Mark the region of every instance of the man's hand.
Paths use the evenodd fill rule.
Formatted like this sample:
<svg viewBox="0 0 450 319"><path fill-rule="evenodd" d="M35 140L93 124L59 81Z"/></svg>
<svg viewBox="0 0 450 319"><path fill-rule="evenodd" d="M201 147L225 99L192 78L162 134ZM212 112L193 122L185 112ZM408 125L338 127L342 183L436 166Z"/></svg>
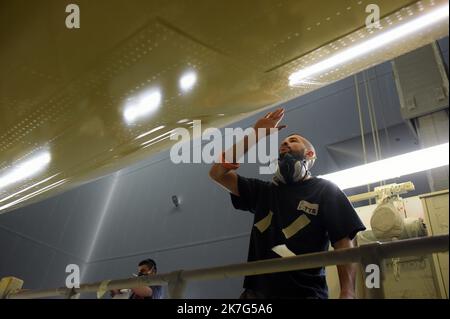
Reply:
<svg viewBox="0 0 450 319"><path fill-rule="evenodd" d="M270 112L260 119L255 123L254 128L256 132L257 139L259 139L270 134L270 130L271 128L275 128L279 130L286 128L288 126L284 125L278 126L279 122L280 123L284 116L284 110L283 108L279 108L273 112ZM260 136L258 135L259 131L258 129L266 129L265 134L264 136Z"/></svg>
<svg viewBox="0 0 450 319"><path fill-rule="evenodd" d="M236 173L233 169L225 168L218 162L211 167L209 174L210 177L234 195L239 196L238 183L238 177ZM280 130L286 127L286 125L278 126L279 122L284 118L284 109L281 108L269 113L266 116L257 121L253 128L255 129L256 141L270 134L270 129L275 128ZM233 162L236 162L237 158L243 154L236 155L236 143L231 149L226 151L232 153ZM245 136L243 141L244 145L244 155L248 150L248 149L254 145L249 145L249 141L248 136ZM258 129L266 129L263 136L258 136Z"/></svg>

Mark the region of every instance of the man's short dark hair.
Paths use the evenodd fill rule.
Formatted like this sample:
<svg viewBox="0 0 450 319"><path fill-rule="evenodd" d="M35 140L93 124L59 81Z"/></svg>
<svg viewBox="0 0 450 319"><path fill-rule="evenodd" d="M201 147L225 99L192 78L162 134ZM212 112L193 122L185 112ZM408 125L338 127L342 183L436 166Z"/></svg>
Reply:
<svg viewBox="0 0 450 319"><path fill-rule="evenodd" d="M148 258L150 259L146 259L140 262L139 262L138 266L141 266L146 265L150 268L149 269L155 268L154 269L156 273L157 269L156 262L152 259Z"/></svg>

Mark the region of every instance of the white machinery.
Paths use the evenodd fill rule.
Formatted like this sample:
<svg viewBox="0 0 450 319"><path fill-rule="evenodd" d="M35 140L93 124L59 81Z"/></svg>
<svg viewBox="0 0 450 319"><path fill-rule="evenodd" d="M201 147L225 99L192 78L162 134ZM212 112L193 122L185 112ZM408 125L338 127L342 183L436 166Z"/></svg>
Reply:
<svg viewBox="0 0 450 319"><path fill-rule="evenodd" d="M405 205L402 198L398 195L405 193L410 190L414 190L414 186L410 181L409 183L397 184L393 184L375 188L374 194L376 194L377 204L378 205L373 212L370 222L372 230L367 232L371 232L377 240L384 241L388 241L392 240L426 236L427 234L425 226L421 217L408 218L406 214Z"/></svg>
<svg viewBox="0 0 450 319"><path fill-rule="evenodd" d="M358 247L378 241L383 242L434 235L448 234L448 190L409 198L401 198L400 195L415 189L414 185L409 182L400 184L392 184L378 187L372 192L349 197L350 201L355 202L375 198L376 204L357 208L355 209L368 230L358 233L357 240ZM384 260L381 266L383 285L383 291L385 298L448 298L448 253ZM330 291L330 298L337 298L339 294L339 282L335 267L327 267L327 279ZM357 298L365 298L369 295L365 285L363 269L361 268L357 277Z"/></svg>

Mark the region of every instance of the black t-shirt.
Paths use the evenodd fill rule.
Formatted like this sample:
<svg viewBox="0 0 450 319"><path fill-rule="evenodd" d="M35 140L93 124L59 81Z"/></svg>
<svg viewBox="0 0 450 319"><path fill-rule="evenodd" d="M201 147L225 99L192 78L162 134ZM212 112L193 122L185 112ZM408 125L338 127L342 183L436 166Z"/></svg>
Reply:
<svg viewBox="0 0 450 319"><path fill-rule="evenodd" d="M329 242L334 243L346 237L353 239L357 233L365 228L350 202L342 191L334 184L326 180L318 178L311 178L303 182L291 185L279 184L238 176L238 188L240 196L231 195L233 206L237 209L248 211L254 214L254 226L251 233L248 261L252 261L310 253L329 250ZM270 298L328 298L328 293L324 268L311 269L252 276L245 277L244 288L255 290Z"/></svg>

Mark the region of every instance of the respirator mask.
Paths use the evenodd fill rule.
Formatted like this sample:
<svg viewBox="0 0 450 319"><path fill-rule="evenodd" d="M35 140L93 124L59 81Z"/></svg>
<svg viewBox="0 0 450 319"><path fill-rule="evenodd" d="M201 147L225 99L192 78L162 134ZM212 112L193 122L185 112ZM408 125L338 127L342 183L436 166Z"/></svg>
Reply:
<svg viewBox="0 0 450 319"><path fill-rule="evenodd" d="M316 157L310 158L306 158L306 156L289 152L284 153L279 155L277 166L273 179L275 183L291 184L303 181L311 175L310 170L314 163Z"/></svg>

